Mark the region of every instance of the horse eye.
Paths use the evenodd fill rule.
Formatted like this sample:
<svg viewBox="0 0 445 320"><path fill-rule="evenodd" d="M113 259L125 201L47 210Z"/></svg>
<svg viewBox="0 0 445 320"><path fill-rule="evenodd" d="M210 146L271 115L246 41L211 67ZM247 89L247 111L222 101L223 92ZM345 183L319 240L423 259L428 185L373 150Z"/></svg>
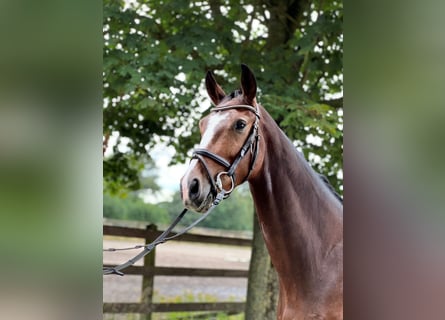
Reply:
<svg viewBox="0 0 445 320"><path fill-rule="evenodd" d="M235 129L239 131L243 130L246 126L246 122L243 120L238 120L235 125Z"/></svg>

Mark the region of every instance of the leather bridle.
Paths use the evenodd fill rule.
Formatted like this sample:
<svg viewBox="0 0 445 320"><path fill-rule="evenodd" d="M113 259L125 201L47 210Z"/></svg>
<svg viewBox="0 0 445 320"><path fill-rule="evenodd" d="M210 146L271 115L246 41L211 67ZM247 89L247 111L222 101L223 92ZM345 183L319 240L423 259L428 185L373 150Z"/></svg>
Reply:
<svg viewBox="0 0 445 320"><path fill-rule="evenodd" d="M259 138L260 136L258 131L260 115L257 108L249 105L232 105L228 106L221 106L211 109L211 112L220 112L232 109L243 109L251 111L255 114L256 118L249 135L243 145L234 161L232 163L220 156L208 150L200 148L195 149L192 156L192 159L197 159L202 165L206 173L211 186L211 191L217 204L218 203L229 196L233 190L236 184L235 173L236 169L250 148L252 155L247 175L241 183L247 180L254 167L257 158L259 147ZM205 159L205 157L210 159L222 166L227 170L216 174L216 178L213 178ZM221 177L227 175L231 181L231 187L225 191L221 178Z"/></svg>
<svg viewBox="0 0 445 320"><path fill-rule="evenodd" d="M133 265L139 260L148 254L158 245L167 241L172 240L187 232L207 217L217 206L222 200L228 197L235 187L235 171L240 162L245 156L248 150L251 150L252 156L248 173L243 181L247 180L254 167L257 158L259 146L258 144L259 138L258 125L260 116L257 108L247 105L235 105L229 106L214 107L211 111L216 112L232 109L244 109L249 110L256 115L256 119L253 125L250 133L234 161L231 163L222 157L205 149L194 149L193 158L196 158L203 166L206 172L211 185L212 193L214 196L214 201L208 211L183 230L173 235L170 235L175 226L179 223L189 209L184 209L176 218L167 229L152 242L143 246L144 249L137 255L125 262L116 266L107 266L103 267L103 275L118 274L116 275L125 275L121 270ZM216 176L216 180L213 179L204 157L211 159L224 167L228 171L221 171ZM230 189L224 190L221 179L222 175L227 175L231 180L232 185ZM120 250L136 249L141 246L136 246L133 248L126 248ZM109 249L103 251L115 251L119 249Z"/></svg>

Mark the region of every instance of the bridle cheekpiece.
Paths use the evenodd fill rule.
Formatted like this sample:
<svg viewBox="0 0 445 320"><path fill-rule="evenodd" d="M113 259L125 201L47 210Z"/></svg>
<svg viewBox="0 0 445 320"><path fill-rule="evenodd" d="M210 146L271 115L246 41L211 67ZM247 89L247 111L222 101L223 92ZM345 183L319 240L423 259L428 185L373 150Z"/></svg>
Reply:
<svg viewBox="0 0 445 320"><path fill-rule="evenodd" d="M241 183L247 180L254 167L257 158L259 147L258 141L260 136L258 131L260 115L257 107L255 107L248 105L231 105L229 106L221 106L211 109L211 112L219 112L234 109L245 109L254 113L256 117L255 121L251 129L250 133L234 161L231 163L222 157L208 150L200 148L195 149L192 156L192 159L197 159L202 165L205 170L211 186L211 191L214 197L215 197L214 204L218 204L223 199L228 198L236 185L235 170L250 148L252 156L248 173ZM208 158L216 162L225 168L226 170L218 173L214 179L204 158L204 157ZM230 177L231 182L231 186L229 189L225 190L221 179L224 176Z"/></svg>

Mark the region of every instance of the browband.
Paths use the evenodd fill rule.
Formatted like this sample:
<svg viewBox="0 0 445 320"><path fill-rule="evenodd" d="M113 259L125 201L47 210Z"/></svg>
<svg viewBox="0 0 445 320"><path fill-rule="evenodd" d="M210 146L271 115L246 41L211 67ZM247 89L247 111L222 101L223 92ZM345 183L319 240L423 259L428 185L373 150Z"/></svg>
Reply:
<svg viewBox="0 0 445 320"><path fill-rule="evenodd" d="M229 106L224 106L216 107L211 109L212 112L223 111L231 109L246 109L252 112L259 118L260 118L260 116L256 108L253 107L249 105L231 105Z"/></svg>

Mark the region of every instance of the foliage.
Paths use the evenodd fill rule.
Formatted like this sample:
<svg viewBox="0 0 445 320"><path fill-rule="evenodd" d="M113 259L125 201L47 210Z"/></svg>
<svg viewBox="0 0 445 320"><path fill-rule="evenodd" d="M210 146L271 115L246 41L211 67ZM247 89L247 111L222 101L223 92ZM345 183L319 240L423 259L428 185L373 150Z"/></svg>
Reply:
<svg viewBox="0 0 445 320"><path fill-rule="evenodd" d="M161 189L156 182L157 176L156 166L153 160L146 155L141 155L137 157L131 152L124 153L120 152L114 152L113 155L105 159L103 168L104 188L107 192L107 193L115 196L126 197L131 192L135 194L139 193L148 188L151 192L155 193Z"/></svg>
<svg viewBox="0 0 445 320"><path fill-rule="evenodd" d="M143 200L134 195L132 195L124 199L117 197L108 195L104 195L103 213L104 217L115 219L142 221L159 225L165 225L170 224L183 209L182 203L179 193L175 193L172 201L168 201L157 204L151 204L143 202ZM202 227L230 230L252 230L252 223L253 205L249 191L244 187L240 187L234 191L230 198L224 201L224 204L217 207L212 214L198 225ZM190 224L198 218L200 214L188 212L178 226L186 226Z"/></svg>
<svg viewBox="0 0 445 320"><path fill-rule="evenodd" d="M223 204L218 206L206 219L199 224L198 226L210 228L230 230L247 230L251 231L253 227L252 214L253 216L253 205L250 193L245 185L236 189L228 199L224 200ZM174 195L173 201L158 204L163 208L168 211L171 221L183 210L183 206L179 192ZM198 218L200 214L189 211L181 221L180 225L185 226L190 224Z"/></svg>
<svg viewBox="0 0 445 320"><path fill-rule="evenodd" d="M137 190L141 188L141 184L139 178L139 173L142 169L141 164L135 158L130 155L118 152L104 161L103 169L104 187L110 194L115 194L126 195L125 190Z"/></svg>
<svg viewBox="0 0 445 320"><path fill-rule="evenodd" d="M103 204L103 216L107 218L126 220L146 221L148 225L149 223L162 224L168 224L170 221L166 210L156 205L143 202L143 200L135 196L130 196L124 199L117 197L113 197L108 195L104 195Z"/></svg>
<svg viewBox="0 0 445 320"><path fill-rule="evenodd" d="M342 1L311 2L303 0L285 2L258 0L216 0L200 1L168 0L159 1L143 0L129 2L104 0L104 41L104 136L118 131L120 137L130 138L128 146L135 159L150 151L151 146L162 141L175 147L177 151L174 161L184 161L188 152L199 139L197 121L201 116L201 112L210 106L208 100L202 92L204 75L207 70L214 70L218 81L227 91L238 87L240 63L247 63L255 73L260 90L259 101L267 109L289 137L305 154L311 164L320 172L326 175L339 191L342 183L337 174L342 169L342 87L343 83L342 72ZM131 189L138 185L126 185ZM131 179L135 178L130 170Z"/></svg>
<svg viewBox="0 0 445 320"><path fill-rule="evenodd" d="M172 312L167 314L155 313L153 315L153 319L204 319L227 320L239 320L244 319L243 314L229 316L223 312L219 312L215 314L214 312ZM154 301L162 303L183 303L190 302L205 303L218 302L217 297L209 294L200 294L202 293L194 294L190 291L186 291L181 295L173 297L169 297L159 296L155 293ZM229 298L229 302L233 300Z"/></svg>

